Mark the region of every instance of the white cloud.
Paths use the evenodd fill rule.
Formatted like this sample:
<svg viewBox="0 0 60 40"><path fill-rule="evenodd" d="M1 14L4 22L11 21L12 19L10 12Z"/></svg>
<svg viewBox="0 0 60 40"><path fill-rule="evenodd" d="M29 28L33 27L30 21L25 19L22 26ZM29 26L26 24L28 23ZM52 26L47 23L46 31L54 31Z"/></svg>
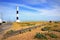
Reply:
<svg viewBox="0 0 60 40"><path fill-rule="evenodd" d="M57 15L57 16L60 16L60 6L55 6L53 5L53 8L52 9L38 9L38 8L34 8L26 5L28 5L18 4L18 6L24 7L32 10L35 10L40 13L40 15L47 15L48 16L48 15L55 15L56 16ZM8 5L13 6L15 7L17 4L14 3L5 3L5 4L8 4ZM4 9L1 9L1 6L0 6L0 9L1 9L0 11ZM7 9L8 10L9 8ZM4 8L2 7L2 8ZM13 9L13 8L12 9Z"/></svg>
<svg viewBox="0 0 60 40"><path fill-rule="evenodd" d="M19 6L24 7L29 9L39 11L37 12L41 15L46 15L49 16L47 15L54 16L60 16L60 6L52 6L55 8L48 10L50 9L39 9L28 6L22 4L18 4L18 5ZM14 6L14 8L17 4L13 3L5 3L11 6ZM0 5L0 8L2 11L1 7ZM9 9L8 7L7 11Z"/></svg>
<svg viewBox="0 0 60 40"><path fill-rule="evenodd" d="M45 10L43 11L42 9L42 13L39 15L46 16L60 16L60 12L55 9L51 10Z"/></svg>
<svg viewBox="0 0 60 40"><path fill-rule="evenodd" d="M22 1L28 4L34 5L38 4L45 3L48 1L46 0L24 0Z"/></svg>

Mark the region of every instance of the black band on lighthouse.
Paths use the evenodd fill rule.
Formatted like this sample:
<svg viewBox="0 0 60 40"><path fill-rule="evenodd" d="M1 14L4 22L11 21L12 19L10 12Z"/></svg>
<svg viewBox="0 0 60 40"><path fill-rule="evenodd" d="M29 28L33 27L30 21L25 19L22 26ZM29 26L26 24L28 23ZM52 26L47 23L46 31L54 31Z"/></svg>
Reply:
<svg viewBox="0 0 60 40"><path fill-rule="evenodd" d="M20 18L16 17L17 20Z"/></svg>
<svg viewBox="0 0 60 40"><path fill-rule="evenodd" d="M18 15L18 10L17 13Z"/></svg>

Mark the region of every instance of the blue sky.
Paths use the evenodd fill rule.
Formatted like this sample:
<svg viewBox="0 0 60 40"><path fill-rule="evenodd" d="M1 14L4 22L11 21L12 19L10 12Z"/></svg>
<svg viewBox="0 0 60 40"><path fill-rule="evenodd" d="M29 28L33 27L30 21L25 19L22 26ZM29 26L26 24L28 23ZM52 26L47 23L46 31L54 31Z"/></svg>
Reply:
<svg viewBox="0 0 60 40"><path fill-rule="evenodd" d="M56 21L60 21L60 0L0 0L0 16L2 13L2 17L1 15L0 18L4 19L2 20L11 21L15 21L16 19L16 5L20 6L19 7L19 17L20 21L50 21L48 20Z"/></svg>

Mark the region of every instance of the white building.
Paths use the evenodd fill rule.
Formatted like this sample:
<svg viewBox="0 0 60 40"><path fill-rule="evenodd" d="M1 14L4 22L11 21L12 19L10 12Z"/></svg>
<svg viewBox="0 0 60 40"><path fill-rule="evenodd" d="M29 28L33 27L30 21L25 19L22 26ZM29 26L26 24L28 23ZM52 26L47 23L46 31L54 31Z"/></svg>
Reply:
<svg viewBox="0 0 60 40"><path fill-rule="evenodd" d="M0 23L2 23L2 19L0 19Z"/></svg>

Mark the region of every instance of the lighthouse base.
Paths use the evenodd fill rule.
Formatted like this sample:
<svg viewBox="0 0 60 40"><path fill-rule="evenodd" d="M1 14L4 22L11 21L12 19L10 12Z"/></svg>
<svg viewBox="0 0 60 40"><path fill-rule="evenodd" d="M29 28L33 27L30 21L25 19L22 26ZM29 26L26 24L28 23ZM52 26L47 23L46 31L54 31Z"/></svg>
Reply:
<svg viewBox="0 0 60 40"><path fill-rule="evenodd" d="M20 22L20 20L16 20L16 22Z"/></svg>

